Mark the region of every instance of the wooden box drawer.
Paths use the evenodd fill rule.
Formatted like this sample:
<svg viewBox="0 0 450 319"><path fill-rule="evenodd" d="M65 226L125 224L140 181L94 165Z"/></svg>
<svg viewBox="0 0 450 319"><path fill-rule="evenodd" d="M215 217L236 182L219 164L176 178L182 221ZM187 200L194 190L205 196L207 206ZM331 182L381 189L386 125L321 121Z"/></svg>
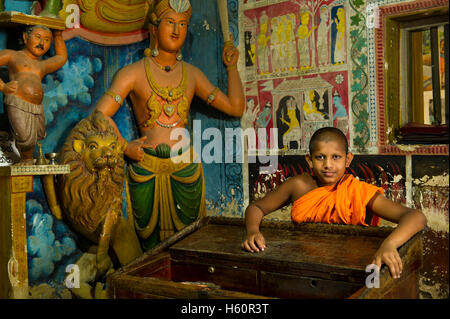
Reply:
<svg viewBox="0 0 450 319"><path fill-rule="evenodd" d="M361 288L361 284L352 283L341 281L336 281L312 277L307 277L267 272L261 271L261 295L270 296L281 298L298 299L306 298L323 299L338 299L347 298Z"/></svg>
<svg viewBox="0 0 450 319"><path fill-rule="evenodd" d="M304 224L296 225L289 222L262 222L261 231L265 235L267 246L264 252L250 253L242 250L241 244L245 236L244 220L232 218L204 217L169 238L130 264L118 270L107 278L110 296L116 298L308 298L417 298L418 284L416 274L422 263L422 250L421 233L417 234L398 249L403 263L403 271L401 280L393 280L386 266L380 270L380 288L369 288L365 286L365 279L369 274L365 272L366 266L370 264L374 254L384 239L392 232L393 228L385 227L368 227L319 224Z"/></svg>
<svg viewBox="0 0 450 319"><path fill-rule="evenodd" d="M172 280L179 282L208 282L213 284L220 288L230 290L256 294L259 293L258 284L257 271L253 269L243 269L236 267L221 266L215 263L203 264L189 262L185 262L172 259L171 268L172 266Z"/></svg>

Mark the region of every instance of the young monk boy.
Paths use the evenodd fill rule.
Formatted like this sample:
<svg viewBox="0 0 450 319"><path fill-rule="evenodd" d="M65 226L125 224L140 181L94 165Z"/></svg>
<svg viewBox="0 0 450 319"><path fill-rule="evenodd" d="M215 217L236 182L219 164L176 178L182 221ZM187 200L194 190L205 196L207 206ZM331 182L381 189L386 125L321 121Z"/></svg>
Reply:
<svg viewBox="0 0 450 319"><path fill-rule="evenodd" d="M344 134L338 128L326 127L316 131L311 138L309 146L309 154L305 157L314 175L304 174L295 176L287 180L263 198L252 203L246 208L245 217L247 236L241 247L251 252L263 251L266 247L265 239L259 229L262 218L266 215L280 208L290 202L292 203L291 218L293 222L315 222L360 225L368 226L369 220L373 213L372 226L379 226L379 217L399 224L383 242L374 256L372 263L380 267L383 262L388 266L393 278L399 278L402 271L402 261L396 249L416 233L424 228L426 224L426 218L421 211L403 206L384 197L382 188L360 181L350 174L345 174L353 158L353 154L348 151L348 143Z"/></svg>

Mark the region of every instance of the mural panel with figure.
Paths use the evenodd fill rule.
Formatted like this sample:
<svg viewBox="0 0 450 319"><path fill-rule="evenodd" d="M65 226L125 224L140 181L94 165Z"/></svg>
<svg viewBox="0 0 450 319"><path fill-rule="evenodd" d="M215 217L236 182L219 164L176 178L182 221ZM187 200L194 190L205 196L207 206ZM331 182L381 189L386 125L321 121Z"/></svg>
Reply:
<svg viewBox="0 0 450 319"><path fill-rule="evenodd" d="M317 129L324 126L334 126L342 130L350 140L348 115L349 111L347 49L348 26L345 17L348 3L341 1L315 1L301 0L275 1L243 1L243 7L245 43L246 69L245 75L246 100L252 99L259 102L258 108L251 102L252 111L248 105L246 113L253 116L252 125L255 129L266 128L268 139L266 146L273 144L275 149L293 153L306 153L310 135ZM250 127L247 120L244 124L245 115L241 123L245 128ZM251 60L252 52L256 52Z"/></svg>
<svg viewBox="0 0 450 319"><path fill-rule="evenodd" d="M241 121L242 128L254 127L256 135L259 128L265 128L267 139L265 146L269 148L297 153L306 153L311 134L319 128L326 126L339 127L349 138L348 111L348 89L346 84L348 80L348 71L332 72L310 76L268 80L246 83L246 110Z"/></svg>

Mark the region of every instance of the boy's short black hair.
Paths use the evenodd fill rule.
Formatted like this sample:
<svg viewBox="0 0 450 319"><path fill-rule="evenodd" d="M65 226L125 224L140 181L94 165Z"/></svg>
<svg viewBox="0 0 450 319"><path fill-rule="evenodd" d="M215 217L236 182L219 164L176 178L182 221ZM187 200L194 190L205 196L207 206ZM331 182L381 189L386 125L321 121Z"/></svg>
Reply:
<svg viewBox="0 0 450 319"><path fill-rule="evenodd" d="M348 152L348 142L346 137L342 131L340 129L332 127L324 127L315 131L313 135L311 137L309 144L309 151L311 155L317 142L326 141L338 140L341 141L344 147L346 155Z"/></svg>

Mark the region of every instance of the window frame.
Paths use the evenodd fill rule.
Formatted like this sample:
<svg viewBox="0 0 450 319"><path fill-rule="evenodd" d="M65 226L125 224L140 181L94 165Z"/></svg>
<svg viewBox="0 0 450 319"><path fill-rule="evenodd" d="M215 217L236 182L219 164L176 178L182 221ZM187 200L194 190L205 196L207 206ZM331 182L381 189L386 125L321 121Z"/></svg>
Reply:
<svg viewBox="0 0 450 319"><path fill-rule="evenodd" d="M407 96L405 87L400 85L400 75L407 77L410 75L404 72L405 68L404 63L400 63L400 59L405 59L405 56L400 56L400 38L404 42L404 37L400 37L401 24L399 20L407 20L412 17L412 21L419 14L432 14L443 15L446 11L448 14L448 0L424 0L383 6L379 7L380 19L380 27L375 30L375 67L377 86L376 90L377 94L378 126L378 140L377 144L380 154L443 154L448 155L449 144L415 145L404 145L396 142L396 138L402 122L406 117L404 113L405 109L401 107L400 95ZM448 71L446 73L446 85L448 85Z"/></svg>

